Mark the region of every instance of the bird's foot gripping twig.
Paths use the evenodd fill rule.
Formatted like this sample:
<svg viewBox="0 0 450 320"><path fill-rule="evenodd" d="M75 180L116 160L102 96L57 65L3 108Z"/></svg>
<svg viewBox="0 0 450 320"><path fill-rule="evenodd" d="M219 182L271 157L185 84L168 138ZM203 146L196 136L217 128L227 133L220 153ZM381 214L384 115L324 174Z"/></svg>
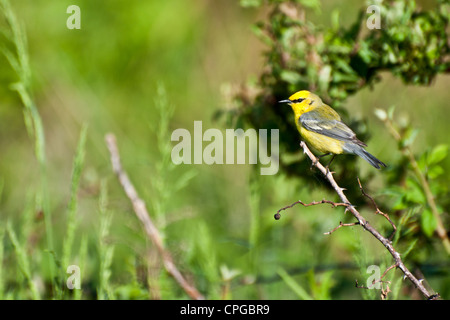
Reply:
<svg viewBox="0 0 450 320"><path fill-rule="evenodd" d="M328 163L325 167L326 171L326 175L335 173L328 168L334 159L336 155L331 153L328 153L317 156L315 156L314 159L311 159L312 161L310 168L311 171L314 167L317 167L318 162L319 164L319 159L323 158L324 157L332 155L332 157ZM304 143L303 141L302 143Z"/></svg>

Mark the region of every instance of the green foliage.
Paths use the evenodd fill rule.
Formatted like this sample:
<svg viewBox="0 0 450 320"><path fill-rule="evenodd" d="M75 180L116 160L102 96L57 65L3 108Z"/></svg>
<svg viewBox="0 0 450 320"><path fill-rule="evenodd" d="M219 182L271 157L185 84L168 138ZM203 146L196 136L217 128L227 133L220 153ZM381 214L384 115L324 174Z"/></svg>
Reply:
<svg viewBox="0 0 450 320"><path fill-rule="evenodd" d="M299 200L333 199L334 194L323 189L327 184L302 155L298 146L299 139L290 111L275 104L300 88L312 89L342 113L362 140L389 145L378 156L390 166L382 172L365 171L354 156L337 157L333 165L335 176L364 215L387 236L393 230L380 215L371 216L374 209L361 194L356 182L357 174L382 210L390 214L398 229L393 241L408 265L423 272L429 284L445 298L450 297L446 254L437 233L441 219L446 225L450 209L447 174L449 167L447 128L441 115L446 109L447 85L428 95L432 87L397 95L398 83L419 85L445 82L439 75L448 72L448 47L443 40L448 37L448 5L442 1L421 9L413 1L381 2L381 30L368 30L365 22L371 15L363 4L356 12L352 2L342 1L336 5L314 0L241 0L242 8L219 1L205 7L202 1L110 1L100 10L88 0L77 1L82 11L82 30L67 30L64 23L65 3L0 0L0 150L0 299L184 299L189 298L163 268L159 254L145 234L111 168L103 137L107 131L116 133L124 168L144 201L179 271L208 299L378 299L381 292L354 288L355 278L365 283L367 265L378 264L382 271L392 263L389 255L358 226L342 228L331 235L322 235L342 222L351 222L351 216L329 206L289 209L278 222L272 216L279 208ZM217 124L209 118L218 107L222 82L237 82L256 68L258 75L234 97L238 108L220 113L228 117L229 127L280 128L281 170L276 176L260 176L258 167L238 165L174 165L171 161L171 132L176 128L191 128L194 120L203 120L204 128ZM391 270L384 279L392 281L390 299L410 299L414 288L408 288L399 270ZM382 122L358 120L372 115L364 108L384 108L395 102L398 120L394 121L394 108L376 111L378 116L395 124L401 140L391 140ZM436 201L439 216L434 211L405 150L410 150ZM67 290L67 264L75 264L81 269L81 290ZM252 26L265 48L263 68L258 64L261 53L248 26L257 16L265 21ZM350 113L353 99L361 93L371 99ZM402 106L412 115L411 121L403 121ZM368 89L381 90L373 95Z"/></svg>
<svg viewBox="0 0 450 320"><path fill-rule="evenodd" d="M0 35L3 43L0 47L0 50L6 58L10 66L13 70L18 80L10 84L10 89L16 91L19 96L24 108L23 112L25 125L28 135L34 139L34 148L35 156L39 164L40 182L40 188L37 195L39 210L44 213L46 232L47 244L50 251L53 247L53 233L52 229L48 195L45 142L45 137L43 123L31 94L31 71L28 54L27 39L23 25L20 24L11 8L8 0L1 0L0 7L6 21L7 27L5 28L0 27ZM51 273L53 278L54 271L51 266ZM34 293L35 298L37 293Z"/></svg>
<svg viewBox="0 0 450 320"><path fill-rule="evenodd" d="M398 147L405 158L400 159L388 176L389 187L385 188L385 192L389 194L393 201L392 210L410 210L414 209L416 213L415 217L409 221L410 229L416 226L420 226L422 233L428 238L432 237L442 223L442 213L444 210L442 206L435 203L447 205L443 200L447 198L449 191L446 177L443 176L444 170L441 165L448 155L448 144L442 144L426 148L419 156L415 156L411 150L419 131L412 128L411 124L404 121L400 124L395 123L394 116L394 108L390 108L389 113L379 109L374 112L384 123L398 143ZM417 232L413 232L416 240L421 237Z"/></svg>
<svg viewBox="0 0 450 320"><path fill-rule="evenodd" d="M77 208L77 204L78 192L81 176L82 171L84 163L85 153L85 147L87 131L87 126L84 126L81 131L80 135L79 142L73 164L70 198L69 204L68 204L66 236L64 243L62 257L62 266L69 266L69 261L71 257L71 253L76 229L78 222L76 218Z"/></svg>
<svg viewBox="0 0 450 320"><path fill-rule="evenodd" d="M448 73L450 69L450 54L449 37L450 7L447 1L439 1L428 9L420 9L413 0L379 1L371 14L363 5L348 27L341 26L339 10L331 14L331 28L326 28L307 18L312 7L318 12L319 4L315 1L240 1L246 7L268 6L270 10L267 20L257 23L253 30L266 46L265 67L256 84L251 82L234 96L236 108L228 112L228 123L237 126L247 126L255 128L280 128L280 152L281 170L301 181L304 189L330 187L319 174L310 171L308 161L304 158L293 162L290 154L299 153L299 137L289 108L282 108L277 102L300 90L310 90L322 97L324 101L337 109L362 140L367 142L369 136L366 123L356 119L343 108L347 99L366 88L372 88L381 81L381 72L388 72L407 85L431 85L438 75ZM440 249L449 250L442 219L446 217L441 213L449 211L448 194L448 182L443 165L448 153L448 143L427 147L416 156L411 149L421 132L413 124L401 123L393 136L397 142L398 152L403 153L403 157L391 158L387 169L383 174L387 177L379 192L388 196L383 205L393 210L392 214L398 217L408 211L408 217L397 240L401 249L410 252L418 242L422 245L431 244L430 240L443 244ZM347 189L346 194L359 205L365 205L355 180L359 175L354 158L341 156L333 165L336 180ZM392 126L394 106L387 111L375 109L378 118ZM301 292L286 275L282 277L297 293ZM380 28L369 28L370 22L379 17ZM412 259L421 259L427 253L415 251ZM374 175L370 175L361 181L369 181Z"/></svg>
<svg viewBox="0 0 450 320"><path fill-rule="evenodd" d="M278 273L283 280L288 286L291 290L293 290L298 297L299 299L306 300L313 300L313 299L302 286L297 283L284 269L280 269L279 268Z"/></svg>
<svg viewBox="0 0 450 320"><path fill-rule="evenodd" d="M339 22L339 13L334 13L333 27L325 28L306 18L309 6L303 1L268 1L271 12L267 21L256 23L255 32L268 47L265 53L265 68L253 90L244 89L235 96L237 109L230 112L231 119L237 124L243 124L256 128L279 128L281 139L281 155L297 152L299 138L292 117L290 108L278 106L277 101L284 99L299 90L305 89L315 92L326 102L343 114L346 121L363 141L367 141L369 137L366 123L352 118L343 107L344 100L366 87L371 87L381 80L380 74L386 71L412 85L429 85L438 74L447 73L450 68L450 48L448 42L449 5L444 0L429 10L418 10L414 0L399 0L397 1L376 3L380 13L380 29L368 29L366 23L371 17L363 5L349 27L342 26ZM354 157L346 157L344 162L339 160L335 163L338 181L347 186L355 185L347 177L356 177ZM284 171L301 179L310 186L315 179L309 174L305 175L307 165L303 161L293 164L285 160L286 156L281 156L281 166ZM350 192L356 194L358 188L350 188ZM261 6L262 0L251 4ZM251 96L248 92L258 92ZM315 3L307 0L308 4Z"/></svg>
<svg viewBox="0 0 450 320"><path fill-rule="evenodd" d="M108 237L110 232L110 228L112 220L111 212L109 212L107 208L108 202L107 194L108 196L107 184L105 180L102 180L99 198L99 205L100 223L98 239L98 252L100 260L99 273L99 284L97 292L97 299L101 300L106 299L114 299L114 293L110 285L111 269L111 265L113 261L114 250L115 248L114 244L108 243Z"/></svg>
<svg viewBox="0 0 450 320"><path fill-rule="evenodd" d="M16 234L10 222L8 222L6 226L6 231L12 244L13 245L17 260L17 265L19 269L23 276L26 283L29 288L31 296L27 298L36 299L40 299L40 295L37 288L35 283L32 278L32 274L29 257L26 252L25 248L22 243L20 243Z"/></svg>

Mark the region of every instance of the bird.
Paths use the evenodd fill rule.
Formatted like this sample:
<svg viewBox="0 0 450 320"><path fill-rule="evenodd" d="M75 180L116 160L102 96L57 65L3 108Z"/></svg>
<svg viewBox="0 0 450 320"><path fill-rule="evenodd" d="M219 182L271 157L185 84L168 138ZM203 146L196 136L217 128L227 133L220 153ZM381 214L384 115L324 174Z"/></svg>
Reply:
<svg viewBox="0 0 450 320"><path fill-rule="evenodd" d="M290 96L289 99L279 101L279 103L286 103L291 106L295 116L295 122L298 130L303 139L311 146L318 151L324 153L317 158L329 155L333 155L330 161L326 167L327 169L337 154L353 154L361 157L378 170L381 166L386 167L387 165L365 150L366 144L358 139L355 134L346 124L342 122L340 115L332 108L324 103L319 96L306 90L301 90Z"/></svg>

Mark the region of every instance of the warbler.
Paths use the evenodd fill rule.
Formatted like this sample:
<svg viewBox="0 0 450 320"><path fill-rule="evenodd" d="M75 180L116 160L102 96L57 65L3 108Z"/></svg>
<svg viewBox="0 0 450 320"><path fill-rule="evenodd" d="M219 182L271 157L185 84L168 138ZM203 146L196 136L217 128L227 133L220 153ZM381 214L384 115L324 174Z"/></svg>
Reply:
<svg viewBox="0 0 450 320"><path fill-rule="evenodd" d="M279 103L286 103L290 105L294 112L296 125L298 130L305 141L315 149L323 154L318 158L329 155L333 155L327 166L327 169L336 155L345 153L358 155L369 163L374 167L378 169L382 166L387 167L384 163L368 152L363 148L368 146L363 142L357 139L356 135L347 125L342 122L339 114L329 106L323 103L320 97L306 90L302 90L295 93L286 100L279 101Z"/></svg>

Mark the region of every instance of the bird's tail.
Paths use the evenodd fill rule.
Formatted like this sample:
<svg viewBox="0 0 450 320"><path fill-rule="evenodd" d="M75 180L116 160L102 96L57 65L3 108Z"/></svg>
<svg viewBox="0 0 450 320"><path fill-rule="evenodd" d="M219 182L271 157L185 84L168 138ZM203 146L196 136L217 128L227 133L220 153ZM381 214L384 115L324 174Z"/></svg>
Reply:
<svg viewBox="0 0 450 320"><path fill-rule="evenodd" d="M386 164L381 161L361 147L360 147L355 150L354 149L355 154L359 156L368 162L374 167L378 169L382 168L380 166L386 167Z"/></svg>
<svg viewBox="0 0 450 320"><path fill-rule="evenodd" d="M354 143L348 144L350 143L348 143L344 145L344 150L350 153L353 153L359 156L368 162L374 167L378 169L382 168L379 166L383 166L386 167L386 164L384 163L368 152L361 146L358 145Z"/></svg>

